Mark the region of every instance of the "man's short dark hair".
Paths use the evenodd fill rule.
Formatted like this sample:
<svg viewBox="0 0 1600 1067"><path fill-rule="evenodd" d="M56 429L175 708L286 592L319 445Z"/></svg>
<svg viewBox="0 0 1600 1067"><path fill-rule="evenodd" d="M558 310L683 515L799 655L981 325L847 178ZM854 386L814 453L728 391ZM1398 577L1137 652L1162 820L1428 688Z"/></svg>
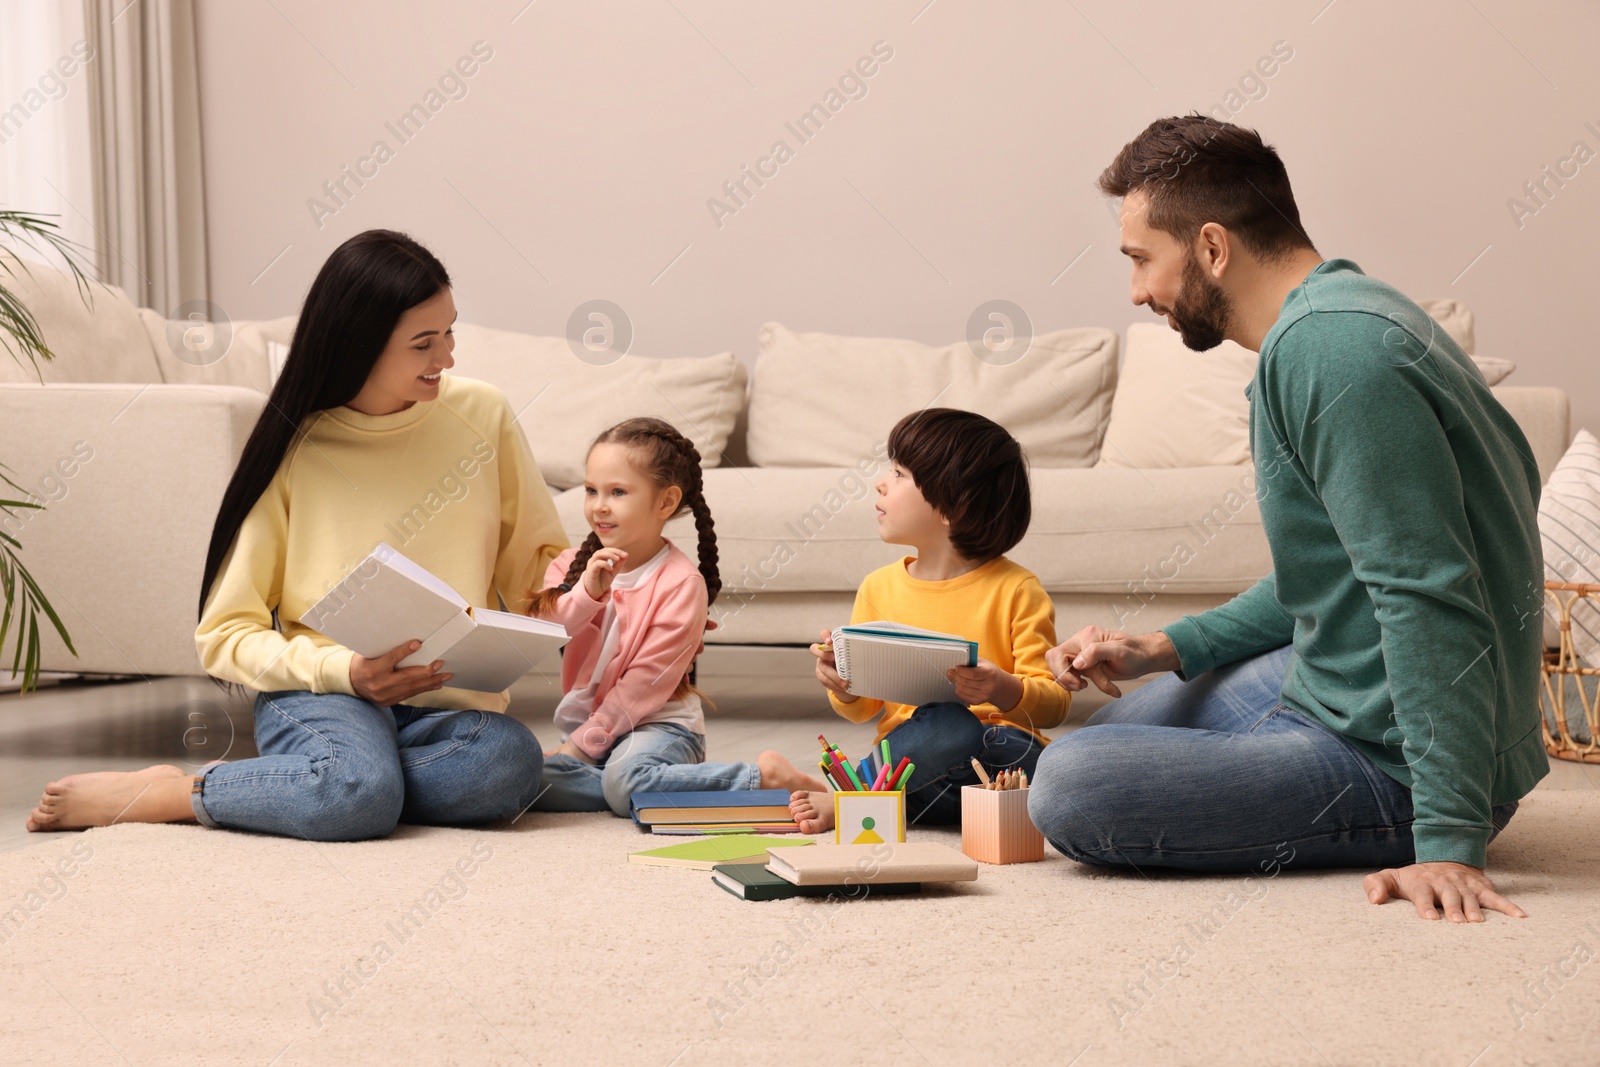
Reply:
<svg viewBox="0 0 1600 1067"><path fill-rule="evenodd" d="M1171 234L1181 243L1191 247L1203 225L1211 221L1224 227L1258 258L1269 261L1280 259L1297 250L1314 248L1301 223L1285 167L1273 146L1265 144L1256 131L1198 114L1156 120L1125 146L1098 179L1099 189L1107 196L1124 197L1141 190L1149 195L1148 225Z"/></svg>
<svg viewBox="0 0 1600 1067"><path fill-rule="evenodd" d="M1018 441L998 424L976 413L948 408L928 408L903 417L889 434L888 458L908 472L929 504L950 523L950 541L965 559L987 562L1003 555L1022 539L1031 521L1031 494L1026 457Z"/></svg>

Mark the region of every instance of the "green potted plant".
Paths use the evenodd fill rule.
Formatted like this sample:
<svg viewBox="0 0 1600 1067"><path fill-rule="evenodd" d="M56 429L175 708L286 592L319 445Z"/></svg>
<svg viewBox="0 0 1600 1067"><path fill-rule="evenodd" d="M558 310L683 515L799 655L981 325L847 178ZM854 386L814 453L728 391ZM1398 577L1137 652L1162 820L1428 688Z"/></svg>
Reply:
<svg viewBox="0 0 1600 1067"><path fill-rule="evenodd" d="M15 251L19 245L41 252L57 254L69 269L86 304L91 304L90 282L79 261L81 247L65 237L51 217L0 208L0 312L0 343L17 363L30 367L43 381L39 362L54 359L33 315L5 283L20 270L26 272L29 266ZM41 614L47 618L70 652L77 654L64 624L19 557L21 542L0 526L0 588L4 594L4 608L0 615L0 668L20 676L22 693L37 687L41 654ZM29 493L9 476L9 469L0 462L0 493L20 495L21 499L0 499L0 510L7 518L16 516L18 509L41 510L45 504L27 499ZM7 642L15 644L6 667Z"/></svg>

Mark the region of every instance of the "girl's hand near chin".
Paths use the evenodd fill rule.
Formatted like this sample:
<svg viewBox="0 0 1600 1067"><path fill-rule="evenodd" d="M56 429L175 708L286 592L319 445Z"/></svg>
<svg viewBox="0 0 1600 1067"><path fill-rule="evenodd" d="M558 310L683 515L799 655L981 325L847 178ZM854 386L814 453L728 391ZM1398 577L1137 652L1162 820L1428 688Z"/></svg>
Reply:
<svg viewBox="0 0 1600 1067"><path fill-rule="evenodd" d="M617 569L627 558L627 552L617 548L604 547L595 551L588 561L583 578L583 584L586 591L594 601L603 599L610 588Z"/></svg>

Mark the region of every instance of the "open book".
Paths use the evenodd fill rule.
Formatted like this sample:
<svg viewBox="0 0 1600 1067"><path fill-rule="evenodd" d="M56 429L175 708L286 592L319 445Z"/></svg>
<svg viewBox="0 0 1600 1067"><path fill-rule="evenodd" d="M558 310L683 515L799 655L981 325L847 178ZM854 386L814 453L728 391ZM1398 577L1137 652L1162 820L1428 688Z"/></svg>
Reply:
<svg viewBox="0 0 1600 1067"><path fill-rule="evenodd" d="M846 625L833 631L832 639L838 673L849 683L852 695L914 706L932 702L957 700L955 688L944 673L951 667L977 665L978 644L963 638L886 621L877 621Z"/></svg>
<svg viewBox="0 0 1600 1067"><path fill-rule="evenodd" d="M388 545L380 544L337 586L302 615L299 621L367 658L378 657L411 640L422 640L422 647L399 663L400 667L422 666L442 658L442 671L453 675L448 687L500 693L528 672L537 662L566 643L568 635L560 624L522 615L474 607L453 588Z"/></svg>

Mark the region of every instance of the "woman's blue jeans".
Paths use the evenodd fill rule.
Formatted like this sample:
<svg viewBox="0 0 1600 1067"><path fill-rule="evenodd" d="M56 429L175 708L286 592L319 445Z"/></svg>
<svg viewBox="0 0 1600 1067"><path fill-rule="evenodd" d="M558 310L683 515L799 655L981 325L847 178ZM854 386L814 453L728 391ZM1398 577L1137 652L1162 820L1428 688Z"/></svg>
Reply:
<svg viewBox="0 0 1600 1067"><path fill-rule="evenodd" d="M523 723L500 713L377 705L353 696L289 691L259 694L254 706L255 735L260 757L204 767L191 797L196 818L205 826L247 830L321 841L348 841L385 837L399 822L459 826L491 823L520 814L538 794L543 756L534 734Z"/></svg>
<svg viewBox="0 0 1600 1067"><path fill-rule="evenodd" d="M1082 863L1106 867L1166 867L1208 872L1275 871L1277 867L1398 867L1414 862L1411 793L1332 731L1280 703L1282 685L1293 650L1288 645L1185 682L1171 673L1107 704L1077 730L1053 741L1041 756L1030 787L1029 812L1034 823L1059 851ZM1493 808L1495 834L1510 821L1516 803Z"/></svg>

